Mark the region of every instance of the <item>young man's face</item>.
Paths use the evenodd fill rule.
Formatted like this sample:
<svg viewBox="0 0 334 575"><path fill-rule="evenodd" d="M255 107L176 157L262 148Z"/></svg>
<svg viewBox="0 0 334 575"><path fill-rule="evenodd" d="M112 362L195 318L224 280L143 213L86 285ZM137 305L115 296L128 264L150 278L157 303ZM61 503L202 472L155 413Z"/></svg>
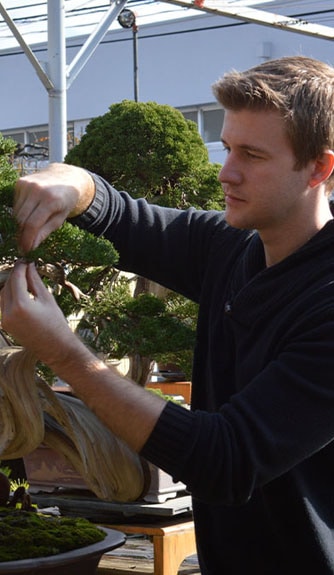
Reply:
<svg viewBox="0 0 334 575"><path fill-rule="evenodd" d="M305 211L314 209L313 201L309 201L309 182L312 169L312 163L298 172L295 168L296 160L286 133L284 121L277 111L252 111L246 110L236 111L226 110L221 137L223 144L228 153L226 161L219 174L219 180L224 188L226 203L226 220L231 226L247 229L257 229L264 237L273 231L286 230L305 220Z"/></svg>

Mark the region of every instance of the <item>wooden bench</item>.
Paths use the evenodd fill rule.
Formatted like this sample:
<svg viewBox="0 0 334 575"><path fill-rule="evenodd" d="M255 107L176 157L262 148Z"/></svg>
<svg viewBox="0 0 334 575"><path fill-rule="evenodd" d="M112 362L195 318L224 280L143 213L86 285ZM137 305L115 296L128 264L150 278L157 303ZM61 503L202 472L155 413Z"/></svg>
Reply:
<svg viewBox="0 0 334 575"><path fill-rule="evenodd" d="M138 534L147 535L153 543L154 561L154 575L177 575L181 563L188 557L196 553L196 545L193 521L177 519L179 520L153 522L149 524L145 523L136 524L138 523L109 524L105 526L121 531L126 534ZM113 554L109 556L104 556L99 564L98 573L107 575L108 573L112 573ZM134 573L134 570L128 572Z"/></svg>

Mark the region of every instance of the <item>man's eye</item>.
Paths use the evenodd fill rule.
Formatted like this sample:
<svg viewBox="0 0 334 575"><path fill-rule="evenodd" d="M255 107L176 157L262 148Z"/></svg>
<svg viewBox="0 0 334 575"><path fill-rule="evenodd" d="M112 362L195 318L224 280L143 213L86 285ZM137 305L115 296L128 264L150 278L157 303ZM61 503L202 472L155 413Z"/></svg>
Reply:
<svg viewBox="0 0 334 575"><path fill-rule="evenodd" d="M258 154L254 152L250 151L246 151L246 154L249 158L254 159L261 159L261 156Z"/></svg>
<svg viewBox="0 0 334 575"><path fill-rule="evenodd" d="M223 151L227 153L231 152L230 151L230 148L228 146L224 145L223 146Z"/></svg>

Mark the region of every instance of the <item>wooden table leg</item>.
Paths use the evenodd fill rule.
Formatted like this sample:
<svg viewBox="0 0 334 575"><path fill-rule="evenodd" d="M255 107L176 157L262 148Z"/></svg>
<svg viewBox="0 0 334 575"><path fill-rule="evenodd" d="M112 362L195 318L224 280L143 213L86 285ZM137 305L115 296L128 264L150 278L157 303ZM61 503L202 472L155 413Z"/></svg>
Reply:
<svg viewBox="0 0 334 575"><path fill-rule="evenodd" d="M193 554L196 553L196 547L194 531L193 527L183 527L183 529L181 524L177 530L172 530L168 528L163 529L164 532L153 536L154 555L154 575L177 575L180 566L184 559Z"/></svg>
<svg viewBox="0 0 334 575"><path fill-rule="evenodd" d="M116 524L108 525L110 528L119 530L127 534L140 534L149 536L153 544L154 556L154 575L177 575L181 563L188 557L196 553L196 545L193 521L153 524Z"/></svg>

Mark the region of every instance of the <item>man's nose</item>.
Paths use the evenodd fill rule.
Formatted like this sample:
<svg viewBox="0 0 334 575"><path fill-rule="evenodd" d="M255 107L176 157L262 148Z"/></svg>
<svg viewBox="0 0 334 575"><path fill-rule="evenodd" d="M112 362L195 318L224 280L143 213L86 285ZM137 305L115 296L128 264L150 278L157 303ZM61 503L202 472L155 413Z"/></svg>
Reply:
<svg viewBox="0 0 334 575"><path fill-rule="evenodd" d="M240 184L242 179L242 174L240 168L231 153L230 153L226 159L226 160L219 172L218 179L221 184L227 183L236 184Z"/></svg>

